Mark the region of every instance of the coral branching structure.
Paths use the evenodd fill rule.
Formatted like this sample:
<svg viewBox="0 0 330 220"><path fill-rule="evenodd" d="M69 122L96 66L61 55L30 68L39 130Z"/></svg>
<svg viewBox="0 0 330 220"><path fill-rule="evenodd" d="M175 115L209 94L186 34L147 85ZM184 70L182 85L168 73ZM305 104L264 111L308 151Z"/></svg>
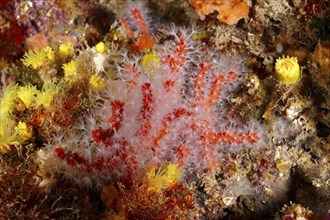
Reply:
<svg viewBox="0 0 330 220"><path fill-rule="evenodd" d="M138 178L149 167L169 163L179 164L187 173L208 171L215 172L223 154L227 152L237 152L251 148L268 147L263 127L257 122L244 123L237 120L235 116L227 114L226 107L230 102L230 98L241 81L244 70L242 62L239 58L219 57L213 51L191 37L197 31L178 27L172 26L163 29L162 34L170 39L160 43L160 38L153 49L143 55L126 50L122 50L122 61L117 67L119 80L109 81L105 93L100 95L101 104L96 110L92 110L85 115L82 120L74 124L73 128L56 136L43 151L41 159L46 161L47 170L52 173L58 173L82 186L98 187L105 183L119 181L127 184ZM148 33L149 25L140 6L130 7L128 13L131 13L130 24L136 22L138 31L138 40L148 35L148 39L152 38Z"/></svg>

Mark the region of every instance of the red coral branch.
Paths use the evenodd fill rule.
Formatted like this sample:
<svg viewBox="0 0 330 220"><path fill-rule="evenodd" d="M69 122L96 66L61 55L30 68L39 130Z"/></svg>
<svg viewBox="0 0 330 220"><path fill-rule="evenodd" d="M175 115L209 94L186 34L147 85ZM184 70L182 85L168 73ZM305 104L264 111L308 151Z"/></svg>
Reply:
<svg viewBox="0 0 330 220"><path fill-rule="evenodd" d="M195 92L195 100L198 102L203 100L204 99L205 81L205 76L207 72L211 69L211 65L209 64L210 63L204 62L200 64L200 68L196 79L195 86L196 91Z"/></svg>
<svg viewBox="0 0 330 220"><path fill-rule="evenodd" d="M115 133L116 132L120 129L123 118L124 104L124 103L117 100L111 102L112 111L112 115L110 119L107 121L111 124L111 128L105 129L97 129L92 131L92 135L95 142L98 143L102 143L106 146L110 146L111 139Z"/></svg>
<svg viewBox="0 0 330 220"><path fill-rule="evenodd" d="M82 157L79 154L75 153L70 152L72 151L68 151L66 152L63 148L59 147L57 148L55 148L54 151L58 157L59 158L62 160L66 161L67 164L71 166L77 166L79 167L81 171L85 171L89 172L90 171L90 167L89 164L86 159Z"/></svg>
<svg viewBox="0 0 330 220"><path fill-rule="evenodd" d="M125 18L121 18L120 21L121 23L124 27L126 31L126 33L129 39L130 37L130 39L134 38L133 32L130 26Z"/></svg>
<svg viewBox="0 0 330 220"><path fill-rule="evenodd" d="M122 120L123 120L123 116L124 106L126 104L120 101L116 100L111 102L112 112L112 116L109 120L110 125L111 123L112 128L114 131L118 131L121 126Z"/></svg>
<svg viewBox="0 0 330 220"><path fill-rule="evenodd" d="M166 55L163 62L169 65L171 74L172 73L178 73L181 67L183 67L185 63L186 59L186 44L184 39L180 39L177 44L175 51L174 49L174 54L173 56L169 54Z"/></svg>
<svg viewBox="0 0 330 220"><path fill-rule="evenodd" d="M168 128L169 124L177 120L181 117L188 116L192 115L192 113L187 111L188 110L184 109L180 108L181 109L177 109L170 113L164 118L161 129L157 132L157 136L156 134L152 139L155 146L159 145L158 144L158 141L162 139L168 132Z"/></svg>
<svg viewBox="0 0 330 220"><path fill-rule="evenodd" d="M124 164L130 168L131 172L126 172L127 176L130 176L132 171L136 168L136 159L128 143L125 139L121 139L115 140L112 139L110 144L115 146L115 144L119 145L112 155L108 156L100 156L97 160L90 162L86 159L78 154L70 151L67 151L61 147L55 148L54 151L59 159L66 161L67 164L73 167L77 167L81 172L90 172L94 170L100 171L106 169L111 170L115 169L119 166Z"/></svg>
<svg viewBox="0 0 330 220"><path fill-rule="evenodd" d="M154 101L150 83L144 83L141 88L143 96L142 105L141 112L140 110L140 115L142 118L140 130L139 129L138 134L142 135L142 136L146 137L149 132L151 128L151 122L150 122L152 115L154 109L153 106Z"/></svg>
<svg viewBox="0 0 330 220"><path fill-rule="evenodd" d="M148 26L145 18L142 14L140 9L136 8L132 8L134 9L131 9L131 13L134 19L138 25L140 31L142 35L148 35Z"/></svg>
<svg viewBox="0 0 330 220"><path fill-rule="evenodd" d="M104 130L100 128L92 131L92 136L95 142L98 143L102 143L106 146L109 146L110 144L110 139L114 134L114 130L112 128L106 129Z"/></svg>
<svg viewBox="0 0 330 220"><path fill-rule="evenodd" d="M168 92L174 87L175 83L173 80L167 80L167 82L166 80L164 84L163 82L163 87L166 92Z"/></svg>
<svg viewBox="0 0 330 220"><path fill-rule="evenodd" d="M225 75L220 75L213 81L210 93L209 94L205 101L206 106L210 106L209 107L213 104L218 100L219 100L220 95L220 91L221 91L223 86L228 83L232 82L234 80L238 77L236 73L232 72L231 72L227 74L229 75L223 76Z"/></svg>
<svg viewBox="0 0 330 220"><path fill-rule="evenodd" d="M221 144L241 144L245 141L246 141L251 144L256 142L260 139L258 135L255 133L248 133L244 134L240 133L234 133L222 132L218 133L212 132L204 132L200 137L203 142L204 143L208 145Z"/></svg>
<svg viewBox="0 0 330 220"><path fill-rule="evenodd" d="M182 145L180 146L179 146L177 150L178 157L177 164L178 162L179 166L183 166L185 164L185 160L187 156L191 153L189 147L185 146L186 145Z"/></svg>

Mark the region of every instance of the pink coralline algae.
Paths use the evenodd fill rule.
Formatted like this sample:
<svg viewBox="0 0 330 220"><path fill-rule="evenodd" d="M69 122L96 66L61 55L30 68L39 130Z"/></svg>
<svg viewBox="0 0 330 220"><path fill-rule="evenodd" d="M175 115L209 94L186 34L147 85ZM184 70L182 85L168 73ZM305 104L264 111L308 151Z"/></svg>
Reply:
<svg viewBox="0 0 330 220"><path fill-rule="evenodd" d="M52 0L41 1L39 0L31 0L29 1L19 1L15 2L15 7L14 14L17 20L18 24L26 27L26 35L30 36L34 35L41 31L50 31L49 28L68 21L68 19L64 11L64 9L60 8L56 1Z"/></svg>
<svg viewBox="0 0 330 220"><path fill-rule="evenodd" d="M170 163L177 163L188 173L209 171L214 172L217 168L223 155L227 152L236 152L251 148L267 147L264 129L258 122L243 123L227 113L226 109L230 103L230 98L243 78L244 70L240 59L231 57L221 58L200 42L192 40L192 36L196 31L172 26L161 30L167 40L161 42L158 38L154 48L156 52L153 56L151 68L146 68L146 64L142 60L151 53L142 55L126 50L122 50L122 62L117 65L119 80L110 81L104 94L99 95L100 108L88 112L83 120L76 123L69 132L60 133L50 144L43 157L47 158L47 165L52 172L62 173L66 178L71 179L80 185L97 186L110 181L117 181L130 182L142 174L147 167Z"/></svg>

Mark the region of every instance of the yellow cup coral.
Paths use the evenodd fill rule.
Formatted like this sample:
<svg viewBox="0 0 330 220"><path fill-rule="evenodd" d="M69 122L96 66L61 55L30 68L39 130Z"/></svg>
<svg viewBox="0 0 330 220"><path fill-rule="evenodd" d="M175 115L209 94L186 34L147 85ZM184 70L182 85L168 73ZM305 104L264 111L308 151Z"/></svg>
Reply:
<svg viewBox="0 0 330 220"><path fill-rule="evenodd" d="M10 119L8 116L0 115L0 153L4 154L10 152L11 148L11 146L16 145L20 144L19 143L17 140L17 135L15 132L13 135L12 129L15 123L14 120Z"/></svg>
<svg viewBox="0 0 330 220"><path fill-rule="evenodd" d="M37 95L35 103L37 107L42 106L47 109L50 107L53 100L56 95L59 91L59 87L57 85L52 82L48 81L49 82L45 82L42 89Z"/></svg>
<svg viewBox="0 0 330 220"><path fill-rule="evenodd" d="M29 140L32 136L32 127L28 125L24 122L19 121L19 122L15 127L15 131L23 142Z"/></svg>
<svg viewBox="0 0 330 220"><path fill-rule="evenodd" d="M281 83L286 84L294 84L299 80L300 76L300 68L298 63L298 59L295 57L289 57L285 58L283 55L283 57L276 60L275 66L275 70L276 76Z"/></svg>
<svg viewBox="0 0 330 220"><path fill-rule="evenodd" d="M149 71L152 76L154 75L154 71L159 68L161 63L161 59L157 56L157 54L155 50L151 50L151 51L147 53L142 57L141 64L144 70Z"/></svg>
<svg viewBox="0 0 330 220"><path fill-rule="evenodd" d="M31 66L33 69L37 69L43 66L47 61L47 60L54 61L55 59L55 55L53 49L48 46L42 49L38 48L37 48L34 50L30 50L24 54L23 58L21 60L23 64L27 67Z"/></svg>
<svg viewBox="0 0 330 220"><path fill-rule="evenodd" d="M74 53L74 48L72 44L70 43L66 43L64 44L60 44L59 46L58 53L60 58L62 59L66 59L68 57L73 55Z"/></svg>
<svg viewBox="0 0 330 220"><path fill-rule="evenodd" d="M100 53L105 53L106 52L106 48L104 43L103 42L99 42L99 43L95 45L95 50Z"/></svg>
<svg viewBox="0 0 330 220"><path fill-rule="evenodd" d="M15 108L16 104L15 100L17 96L17 92L18 86L15 84L10 84L10 85L3 87L0 96L0 117L10 115Z"/></svg>
<svg viewBox="0 0 330 220"><path fill-rule="evenodd" d="M89 79L89 87L93 90L101 90L105 88L105 81L101 76L97 74L93 74Z"/></svg>
<svg viewBox="0 0 330 220"><path fill-rule="evenodd" d="M170 163L169 165L163 166L158 169L154 167L149 167L146 174L148 178L148 191L151 191L158 192L163 189L171 186L178 182L181 176L182 172L181 168L176 164L174 164Z"/></svg>
<svg viewBox="0 0 330 220"><path fill-rule="evenodd" d="M69 61L71 62L62 65L63 71L64 69L64 75L65 73L64 77L66 81L68 81L76 79L77 75L77 71L75 61L73 60Z"/></svg>
<svg viewBox="0 0 330 220"><path fill-rule="evenodd" d="M18 88L17 95L18 98L24 103L27 108L32 107L30 106L34 105L35 99L38 92L38 91L35 86L27 85L28 86L23 86Z"/></svg>

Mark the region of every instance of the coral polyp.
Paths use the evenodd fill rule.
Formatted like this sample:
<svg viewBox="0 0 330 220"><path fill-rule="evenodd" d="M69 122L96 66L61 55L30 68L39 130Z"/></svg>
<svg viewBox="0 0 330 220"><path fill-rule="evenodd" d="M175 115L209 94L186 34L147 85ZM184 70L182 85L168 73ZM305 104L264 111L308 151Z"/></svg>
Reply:
<svg viewBox="0 0 330 220"><path fill-rule="evenodd" d="M298 63L298 59L295 57L286 57L288 58L283 57L276 60L275 67L275 71L276 75L281 83L286 84L293 84L297 82L299 80L300 76L300 68Z"/></svg>

